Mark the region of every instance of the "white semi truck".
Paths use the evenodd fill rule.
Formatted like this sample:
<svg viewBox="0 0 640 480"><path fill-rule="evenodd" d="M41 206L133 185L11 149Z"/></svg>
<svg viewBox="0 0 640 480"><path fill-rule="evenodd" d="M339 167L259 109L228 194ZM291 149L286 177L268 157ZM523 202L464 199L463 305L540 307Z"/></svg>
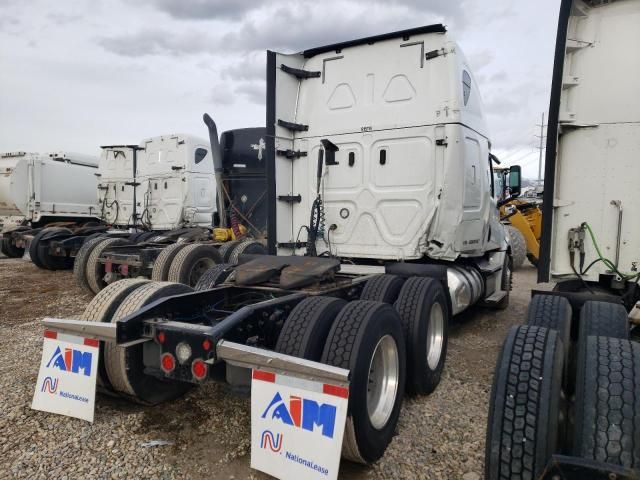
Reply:
<svg viewBox="0 0 640 480"><path fill-rule="evenodd" d="M96 200L96 179L95 175L98 165L98 159L91 156L67 152L54 152L42 154L22 152L0 153L0 215L3 219L2 224L2 252L9 257L21 257L25 251L27 236L33 236L41 232L45 226L54 224L76 228L87 224L96 225L99 218L99 212Z"/></svg>
<svg viewBox="0 0 640 480"><path fill-rule="evenodd" d="M560 9L550 105L545 171L541 253L538 269L540 282L554 282L553 292L534 291L524 325L510 329L496 368L488 420L485 479L621 479L640 478L640 347L634 327L640 324L640 226L638 219L640 204L640 83L640 0L563 0Z"/></svg>
<svg viewBox="0 0 640 480"><path fill-rule="evenodd" d="M235 129L222 134L223 150L216 140L216 159L211 154L211 147L204 140L188 135L165 135L142 140L139 145L119 145L102 147L98 188L101 218L110 226L131 229L137 233L123 237L120 233L100 233L88 238L69 238L51 244L51 249L64 252L76 248L74 273L77 283L94 295L107 285L123 278L145 277L163 280L168 280L175 260L176 264L170 279L194 286L207 268L231 258L234 252L263 253L266 247L258 240L264 237L266 221L261 204L264 191L264 165L252 165L252 157L261 154L251 146L260 144L265 129ZM219 229L214 226L228 221L232 227ZM178 257L179 252L188 246L190 254ZM221 214L218 205L224 206Z"/></svg>
<svg viewBox="0 0 640 480"><path fill-rule="evenodd" d="M164 281L126 280L113 283L99 293L89 305L82 320L44 319L45 328L104 341L99 387L151 405L182 396L192 385L218 379L237 386L248 386L253 375L291 378L300 385L309 380L322 382L329 391L348 392L348 414L342 452L349 460L369 464L381 457L395 433L404 394L428 394L438 386L446 360L449 318L475 305L506 308L511 287L510 248L493 198L489 135L484 121L478 85L462 52L442 25L433 25L306 50L295 55L267 52L267 107L264 149L256 144L267 165L269 255L239 255L237 266L216 266L206 273L197 289ZM214 123L209 120L213 151L217 142ZM283 422L272 434L287 431Z"/></svg>

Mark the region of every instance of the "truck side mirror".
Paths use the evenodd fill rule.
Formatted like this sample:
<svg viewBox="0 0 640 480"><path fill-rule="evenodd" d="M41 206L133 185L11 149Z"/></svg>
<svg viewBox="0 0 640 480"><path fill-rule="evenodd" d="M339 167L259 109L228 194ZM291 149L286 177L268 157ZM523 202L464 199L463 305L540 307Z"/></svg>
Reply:
<svg viewBox="0 0 640 480"><path fill-rule="evenodd" d="M520 195L521 191L521 168L518 164L510 167L508 179L508 185L510 192L510 197L516 197Z"/></svg>

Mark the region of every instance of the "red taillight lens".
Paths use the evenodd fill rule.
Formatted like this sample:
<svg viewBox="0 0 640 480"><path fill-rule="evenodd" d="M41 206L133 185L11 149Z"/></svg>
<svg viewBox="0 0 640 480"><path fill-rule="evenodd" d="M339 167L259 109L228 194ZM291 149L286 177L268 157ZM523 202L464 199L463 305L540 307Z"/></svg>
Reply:
<svg viewBox="0 0 640 480"><path fill-rule="evenodd" d="M192 374L197 380L201 380L205 378L208 372L208 365L202 360L198 359L193 362L191 368Z"/></svg>
<svg viewBox="0 0 640 480"><path fill-rule="evenodd" d="M202 346L205 351L209 351L211 348L211 342L207 339L205 339L202 344Z"/></svg>
<svg viewBox="0 0 640 480"><path fill-rule="evenodd" d="M169 353L164 353L161 357L161 366L162 370L166 373L170 373L175 369L176 363L175 359L173 355Z"/></svg>
<svg viewBox="0 0 640 480"><path fill-rule="evenodd" d="M158 343L163 344L165 343L166 337L164 332L159 332L156 337Z"/></svg>

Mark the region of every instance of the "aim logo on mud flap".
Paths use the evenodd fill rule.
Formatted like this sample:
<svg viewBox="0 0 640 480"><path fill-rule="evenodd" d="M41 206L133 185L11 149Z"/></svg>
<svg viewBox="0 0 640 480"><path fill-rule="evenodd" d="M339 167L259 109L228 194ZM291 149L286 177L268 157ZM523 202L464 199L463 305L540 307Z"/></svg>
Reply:
<svg viewBox="0 0 640 480"><path fill-rule="evenodd" d="M285 424L313 432L316 427L321 427L322 435L333 439L336 419L336 406L328 404L318 404L316 401L296 396L291 396L287 405L278 391L260 418L266 419L279 420Z"/></svg>
<svg viewBox="0 0 640 480"><path fill-rule="evenodd" d="M92 353L69 348L65 348L63 352L59 346L56 350L49 361L46 366L48 368L56 368L63 371L75 373L79 373L82 372L86 376L90 376L91 372L92 358Z"/></svg>

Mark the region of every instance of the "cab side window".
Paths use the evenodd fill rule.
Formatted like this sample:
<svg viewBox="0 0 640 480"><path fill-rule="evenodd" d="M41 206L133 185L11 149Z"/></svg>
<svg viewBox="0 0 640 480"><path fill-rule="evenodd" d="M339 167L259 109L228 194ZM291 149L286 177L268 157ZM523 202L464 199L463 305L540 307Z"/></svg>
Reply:
<svg viewBox="0 0 640 480"><path fill-rule="evenodd" d="M195 164L198 164L207 156L208 152L206 149L202 148L197 148L195 151Z"/></svg>

